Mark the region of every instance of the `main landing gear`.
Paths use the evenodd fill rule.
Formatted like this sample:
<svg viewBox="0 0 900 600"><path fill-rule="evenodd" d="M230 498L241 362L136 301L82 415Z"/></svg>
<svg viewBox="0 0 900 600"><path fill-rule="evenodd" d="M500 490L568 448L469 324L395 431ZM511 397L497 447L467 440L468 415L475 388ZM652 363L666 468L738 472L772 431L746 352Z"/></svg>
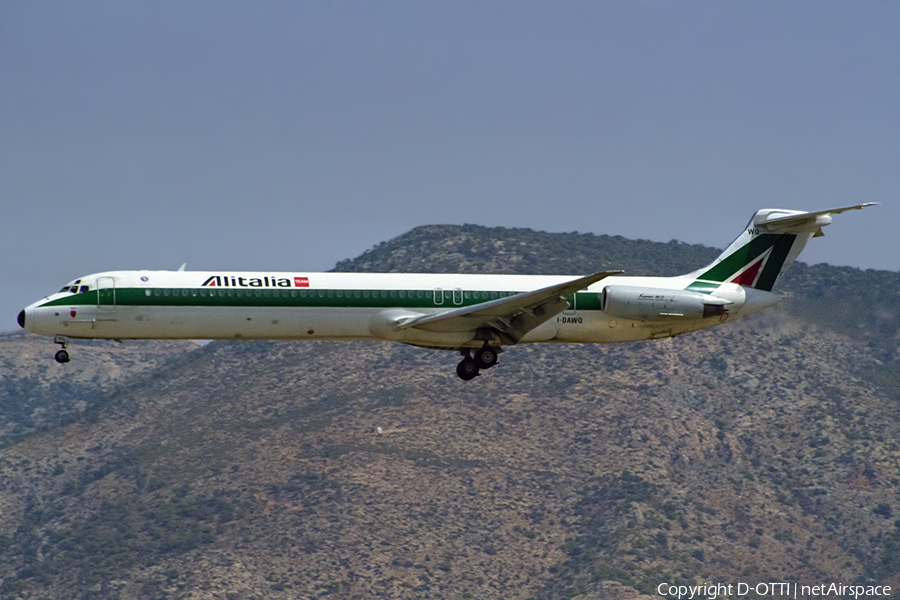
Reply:
<svg viewBox="0 0 900 600"><path fill-rule="evenodd" d="M63 348L55 354L55 359L58 363L62 364L70 362L69 354L66 349L68 345L69 341L67 337L58 335L54 339L54 343L60 344Z"/></svg>
<svg viewBox="0 0 900 600"><path fill-rule="evenodd" d="M479 375L481 369L487 369L497 364L499 350L486 344L475 352L474 358L472 357L469 349L462 349L460 352L464 357L457 367L457 375L462 379L466 381L470 380Z"/></svg>

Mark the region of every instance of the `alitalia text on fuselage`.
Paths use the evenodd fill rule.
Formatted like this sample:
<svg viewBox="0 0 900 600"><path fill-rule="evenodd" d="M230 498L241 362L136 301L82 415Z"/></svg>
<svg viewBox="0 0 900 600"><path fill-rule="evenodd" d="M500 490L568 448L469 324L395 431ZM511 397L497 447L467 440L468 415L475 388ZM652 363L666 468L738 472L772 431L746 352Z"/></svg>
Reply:
<svg viewBox="0 0 900 600"><path fill-rule="evenodd" d="M201 285L201 287L249 287L262 288L266 287L291 288L309 288L309 278L304 276L297 276L289 277L274 275L270 275L250 277L245 276L224 274L225 275L210 275Z"/></svg>

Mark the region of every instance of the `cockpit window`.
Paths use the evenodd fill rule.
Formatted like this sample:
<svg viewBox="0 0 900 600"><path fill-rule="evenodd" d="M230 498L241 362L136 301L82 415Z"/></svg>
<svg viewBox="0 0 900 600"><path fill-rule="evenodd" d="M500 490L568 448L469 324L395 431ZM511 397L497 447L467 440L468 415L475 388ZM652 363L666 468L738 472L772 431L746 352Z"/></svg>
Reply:
<svg viewBox="0 0 900 600"><path fill-rule="evenodd" d="M79 279L63 287L58 293L79 293L79 284L83 280ZM82 293L86 292L90 289L88 285L80 286L80 292Z"/></svg>

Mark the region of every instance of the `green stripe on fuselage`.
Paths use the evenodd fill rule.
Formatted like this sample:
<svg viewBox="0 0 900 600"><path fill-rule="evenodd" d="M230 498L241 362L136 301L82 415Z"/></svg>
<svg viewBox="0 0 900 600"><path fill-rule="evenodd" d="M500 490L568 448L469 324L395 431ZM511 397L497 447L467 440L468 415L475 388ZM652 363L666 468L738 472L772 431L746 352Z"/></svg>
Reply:
<svg viewBox="0 0 900 600"><path fill-rule="evenodd" d="M357 290L335 289L221 288L116 288L114 305L125 306L267 307L391 308L437 308L452 309L474 305L521 293L512 291L426 290ZM58 306L96 306L98 302L97 291L93 290L52 300L41 306L47 307ZM599 310L599 300L595 292L582 292L577 294L576 306L578 310ZM102 306L113 306L112 301Z"/></svg>
<svg viewBox="0 0 900 600"><path fill-rule="evenodd" d="M711 294L721 287L721 282L715 282L696 280L686 287L685 290L697 293L706 294Z"/></svg>

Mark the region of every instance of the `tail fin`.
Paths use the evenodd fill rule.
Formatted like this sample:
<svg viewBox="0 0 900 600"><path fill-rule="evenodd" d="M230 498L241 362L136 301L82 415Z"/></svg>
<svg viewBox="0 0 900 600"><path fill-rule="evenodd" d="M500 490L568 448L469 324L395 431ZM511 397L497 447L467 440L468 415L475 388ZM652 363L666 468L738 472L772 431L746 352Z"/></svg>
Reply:
<svg viewBox="0 0 900 600"><path fill-rule="evenodd" d="M694 280L686 289L708 294L723 283L728 282L765 291L771 291L778 278L796 259L810 238L824 235L821 228L831 223L831 214L838 214L848 210L861 209L876 203L868 203L859 205L814 212L807 212L783 209L763 209L756 212L740 236L712 263L684 276Z"/></svg>

